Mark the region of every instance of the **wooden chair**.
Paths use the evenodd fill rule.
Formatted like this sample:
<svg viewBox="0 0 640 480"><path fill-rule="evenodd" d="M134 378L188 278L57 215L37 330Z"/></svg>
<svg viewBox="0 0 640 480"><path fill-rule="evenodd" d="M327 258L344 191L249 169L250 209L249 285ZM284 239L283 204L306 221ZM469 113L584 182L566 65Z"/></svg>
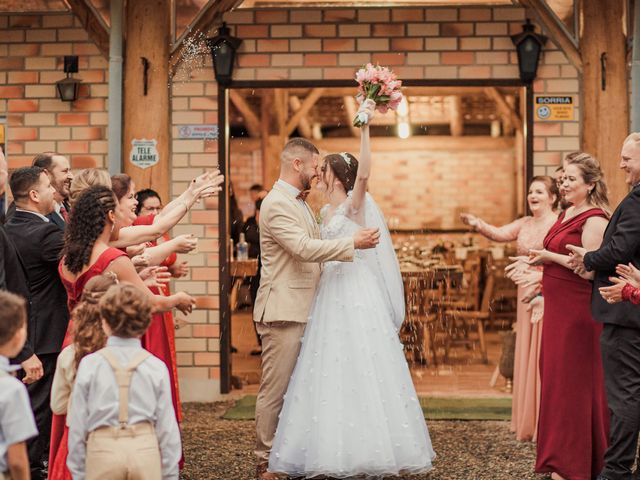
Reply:
<svg viewBox="0 0 640 480"><path fill-rule="evenodd" d="M480 303L480 284L482 276L482 262L479 256L475 255L467 258L463 264L463 281L447 289L445 297L439 303L438 307L440 311L448 310L478 310Z"/></svg>
<svg viewBox="0 0 640 480"><path fill-rule="evenodd" d="M501 327L509 327L515 322L517 313L517 285L505 276L504 269L512 262L505 258L496 260L492 259L490 264L493 270L495 279L493 295L491 302L491 314L489 322L489 326L493 328L498 322Z"/></svg>
<svg viewBox="0 0 640 480"><path fill-rule="evenodd" d="M495 281L494 271L491 271L487 277L482 297L482 301L479 309L470 310L454 309L449 309L445 310L442 316L443 322L443 326L447 334L445 342L445 361L449 361L449 354L451 346L455 344L464 345L470 347L478 345L483 363L488 363L487 349L485 338L485 324L489 319L491 314L490 310ZM472 339L471 336L474 330L477 335L477 339Z"/></svg>
<svg viewBox="0 0 640 480"><path fill-rule="evenodd" d="M407 361L425 363L430 352L433 364L437 366L437 357L435 341L435 334L437 317L434 312L434 303L443 297L443 284L434 282L433 273L426 271L418 274L403 275L406 309L406 316L401 331L401 340L404 346Z"/></svg>

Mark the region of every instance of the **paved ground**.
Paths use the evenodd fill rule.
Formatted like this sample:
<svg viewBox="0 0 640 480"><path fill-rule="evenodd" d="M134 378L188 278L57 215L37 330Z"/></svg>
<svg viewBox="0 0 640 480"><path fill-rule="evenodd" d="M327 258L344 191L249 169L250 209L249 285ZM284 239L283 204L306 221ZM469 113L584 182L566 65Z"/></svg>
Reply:
<svg viewBox="0 0 640 480"><path fill-rule="evenodd" d="M420 476L402 477L408 480L540 480L545 477L532 474L535 455L534 444L517 442L509 431L507 422L446 421L434 421L429 423L432 440L438 457L434 463L434 470L428 474ZM220 402L215 404L184 404L185 419L183 429L186 465L182 476L184 480L250 480L254 479L255 465L252 453L254 438L253 421L228 421L220 418L231 403Z"/></svg>

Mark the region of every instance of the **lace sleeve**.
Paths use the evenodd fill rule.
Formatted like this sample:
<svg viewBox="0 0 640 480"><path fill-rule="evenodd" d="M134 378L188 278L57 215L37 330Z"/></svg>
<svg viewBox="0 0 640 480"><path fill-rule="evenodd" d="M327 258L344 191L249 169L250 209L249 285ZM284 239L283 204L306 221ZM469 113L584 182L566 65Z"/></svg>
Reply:
<svg viewBox="0 0 640 480"><path fill-rule="evenodd" d="M499 227L489 224L482 219L478 219L478 224L476 228L476 231L488 238L494 241L501 242L508 242L516 240L523 225L530 217L523 217L501 227Z"/></svg>

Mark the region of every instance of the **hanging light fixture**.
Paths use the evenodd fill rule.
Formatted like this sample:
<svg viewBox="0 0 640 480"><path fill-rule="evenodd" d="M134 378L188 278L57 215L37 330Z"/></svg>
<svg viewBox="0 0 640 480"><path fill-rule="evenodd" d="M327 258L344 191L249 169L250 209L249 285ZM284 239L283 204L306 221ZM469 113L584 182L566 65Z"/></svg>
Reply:
<svg viewBox="0 0 640 480"><path fill-rule="evenodd" d="M408 102L406 96L403 97L396 111L397 121L397 134L399 138L404 139L408 138L411 134L411 126L409 120L409 107Z"/></svg>
<svg viewBox="0 0 640 480"><path fill-rule="evenodd" d="M223 85L227 85L231 82L235 60L235 53L243 41L230 35L230 30L224 21L218 31L218 36L207 39L207 44L211 51L212 58L215 77L217 82Z"/></svg>
<svg viewBox="0 0 640 480"><path fill-rule="evenodd" d="M78 56L64 56L64 71L67 77L56 82L56 86L59 98L63 101L70 102L77 100L79 91L79 87L82 81L78 79L71 77L71 73L78 73Z"/></svg>
<svg viewBox="0 0 640 480"><path fill-rule="evenodd" d="M531 83L536 77L539 59L542 49L548 39L543 35L535 33L535 27L531 22L529 18L523 26L523 32L511 36L512 41L516 47L520 79L526 84Z"/></svg>

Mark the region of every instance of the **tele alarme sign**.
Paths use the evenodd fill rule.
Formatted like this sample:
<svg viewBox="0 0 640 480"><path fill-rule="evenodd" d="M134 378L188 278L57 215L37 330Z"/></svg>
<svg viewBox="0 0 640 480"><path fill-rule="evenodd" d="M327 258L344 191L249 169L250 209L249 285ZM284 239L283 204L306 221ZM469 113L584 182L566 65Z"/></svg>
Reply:
<svg viewBox="0 0 640 480"><path fill-rule="evenodd" d="M140 168L145 169L157 164L159 160L159 155L157 149L157 140L153 139L133 139L131 143L132 147L130 152L129 159L131 163Z"/></svg>

